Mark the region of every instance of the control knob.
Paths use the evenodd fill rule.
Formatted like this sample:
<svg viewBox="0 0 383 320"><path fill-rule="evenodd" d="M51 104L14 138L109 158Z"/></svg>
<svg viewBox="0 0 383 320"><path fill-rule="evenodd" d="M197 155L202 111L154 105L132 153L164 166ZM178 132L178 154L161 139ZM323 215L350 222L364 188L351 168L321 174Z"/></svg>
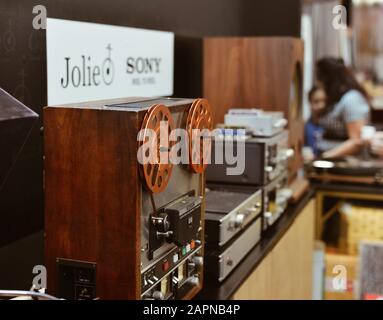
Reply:
<svg viewBox="0 0 383 320"><path fill-rule="evenodd" d="M272 224L273 214L274 213L267 211L269 212L265 212L264 215L264 216L266 220L269 225Z"/></svg>
<svg viewBox="0 0 383 320"><path fill-rule="evenodd" d="M168 216L164 211L156 216L152 216L152 221L154 225L157 230L156 234L158 239L159 238L168 238L172 236L173 232L169 230L170 228L170 224Z"/></svg>
<svg viewBox="0 0 383 320"><path fill-rule="evenodd" d="M164 300L164 294L162 292L158 291L154 291L152 295L152 298L155 300Z"/></svg>
<svg viewBox="0 0 383 320"><path fill-rule="evenodd" d="M152 216L152 221L156 228L159 232L165 232L169 231L170 225L169 219L167 214L164 212L157 214L157 216Z"/></svg>
<svg viewBox="0 0 383 320"><path fill-rule="evenodd" d="M200 283L200 281L198 275L193 275L195 276L192 276L187 279L187 283L188 283L194 286L198 286Z"/></svg>
<svg viewBox="0 0 383 320"><path fill-rule="evenodd" d="M234 228L238 228L242 226L243 222L244 222L245 216L244 214L237 214L233 220L233 224Z"/></svg>
<svg viewBox="0 0 383 320"><path fill-rule="evenodd" d="M144 296L143 299L144 300L164 300L164 298L165 298L163 293L159 291L155 291L151 294L149 293Z"/></svg>
<svg viewBox="0 0 383 320"><path fill-rule="evenodd" d="M255 206L246 210L246 214L247 216L252 214L256 214L258 211L259 207L255 205Z"/></svg>
<svg viewBox="0 0 383 320"><path fill-rule="evenodd" d="M201 268L203 265L203 257L199 256L195 256L193 257L192 257L190 262L193 263L196 268Z"/></svg>
<svg viewBox="0 0 383 320"><path fill-rule="evenodd" d="M265 168L265 172L269 173L269 174L273 172L274 169L273 166L266 166Z"/></svg>
<svg viewBox="0 0 383 320"><path fill-rule="evenodd" d="M203 258L200 256L195 256L191 258L190 258L188 262L188 266L189 270L200 270L202 268L203 264Z"/></svg>

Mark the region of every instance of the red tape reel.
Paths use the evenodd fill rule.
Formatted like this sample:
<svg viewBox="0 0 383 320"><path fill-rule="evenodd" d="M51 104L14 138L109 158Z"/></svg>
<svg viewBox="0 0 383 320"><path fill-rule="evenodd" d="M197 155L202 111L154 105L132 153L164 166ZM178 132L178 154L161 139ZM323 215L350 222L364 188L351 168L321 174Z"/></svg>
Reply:
<svg viewBox="0 0 383 320"><path fill-rule="evenodd" d="M206 99L196 99L193 103L189 110L186 125L189 138L189 167L192 172L200 174L205 171L210 157L211 147L211 140L206 138L204 143L201 133L205 129L211 131L213 127L213 119L210 105ZM194 130L198 128L199 133Z"/></svg>
<svg viewBox="0 0 383 320"><path fill-rule="evenodd" d="M141 146L145 143L151 142L150 143L148 152L153 155L148 163L141 164L142 177L144 178L147 188L154 193L159 193L165 190L169 182L171 175L173 166L170 160L170 150L172 146L171 142L169 141L170 133L175 127L173 118L169 109L165 105L159 104L151 107L147 112L144 118L141 128L143 131L143 136L146 140L141 142ZM161 122L167 122L168 136L166 141L162 141L160 133L161 126ZM168 154L162 154L167 159L166 163L161 163L161 155L164 151ZM149 139L150 136L149 129L156 134L155 138ZM161 142L165 142L165 145L161 145Z"/></svg>

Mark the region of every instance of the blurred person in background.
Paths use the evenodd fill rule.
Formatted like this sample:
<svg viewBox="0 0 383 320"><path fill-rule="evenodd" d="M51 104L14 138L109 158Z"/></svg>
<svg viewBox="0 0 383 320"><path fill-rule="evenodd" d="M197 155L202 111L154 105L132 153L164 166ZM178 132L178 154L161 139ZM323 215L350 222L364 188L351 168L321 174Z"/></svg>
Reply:
<svg viewBox="0 0 383 320"><path fill-rule="evenodd" d="M326 96L325 92L320 86L315 86L308 92L308 97L310 104L311 111L311 115L309 119L305 125L305 146L311 148L312 157L316 157L320 155L320 151L318 148L318 142L322 139L323 133L323 128L319 124L319 120L321 115L325 109L326 105Z"/></svg>
<svg viewBox="0 0 383 320"><path fill-rule="evenodd" d="M326 106L318 121L319 126L323 128L323 139L318 142L318 148L322 153L322 158L337 158L355 154L359 152L364 144L361 138L361 132L363 127L369 123L370 115L370 108L368 95L364 88L358 83L352 71L345 66L343 59L333 58L330 57L319 60L316 65L318 82L324 90L326 94Z"/></svg>

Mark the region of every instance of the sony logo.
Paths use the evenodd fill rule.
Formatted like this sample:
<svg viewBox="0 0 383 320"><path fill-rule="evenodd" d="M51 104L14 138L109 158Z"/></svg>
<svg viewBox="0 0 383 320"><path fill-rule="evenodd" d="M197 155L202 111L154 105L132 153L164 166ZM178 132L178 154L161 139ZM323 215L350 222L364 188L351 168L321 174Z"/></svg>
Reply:
<svg viewBox="0 0 383 320"><path fill-rule="evenodd" d="M127 58L126 67L126 72L129 74L145 74L160 73L160 70L161 58L157 58L153 57L151 58L137 57L129 57Z"/></svg>

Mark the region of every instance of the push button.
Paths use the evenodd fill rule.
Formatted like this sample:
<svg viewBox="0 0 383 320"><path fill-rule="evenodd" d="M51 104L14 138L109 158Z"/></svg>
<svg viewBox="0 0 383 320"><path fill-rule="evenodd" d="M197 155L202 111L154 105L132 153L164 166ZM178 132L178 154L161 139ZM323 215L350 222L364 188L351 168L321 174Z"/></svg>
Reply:
<svg viewBox="0 0 383 320"><path fill-rule="evenodd" d="M162 267L163 271L165 271L166 272L169 268L169 263L170 262L166 261L164 262L163 263Z"/></svg>

